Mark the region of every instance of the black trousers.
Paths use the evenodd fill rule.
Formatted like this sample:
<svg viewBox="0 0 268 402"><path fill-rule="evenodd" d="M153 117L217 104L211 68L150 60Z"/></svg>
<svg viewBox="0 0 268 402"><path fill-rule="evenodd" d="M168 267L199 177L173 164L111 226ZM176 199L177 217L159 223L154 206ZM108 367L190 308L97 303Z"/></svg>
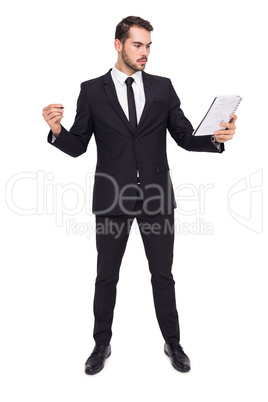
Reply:
<svg viewBox="0 0 268 402"><path fill-rule="evenodd" d="M93 335L96 344L103 344L108 345L112 336L112 328L113 314L116 301L116 288L119 278L119 272L121 263L125 250L133 220L136 218L145 249L151 275L151 281L156 315L161 332L166 342L171 338L175 338L180 339L179 319L176 307L175 290L175 282L173 278L172 272L174 236L174 211L170 214L163 214L149 215L142 212L142 200L137 199L135 209L135 215L113 215L107 216L96 215L96 243L98 255L97 260L97 275L95 284L94 307L94 315L95 319Z"/></svg>

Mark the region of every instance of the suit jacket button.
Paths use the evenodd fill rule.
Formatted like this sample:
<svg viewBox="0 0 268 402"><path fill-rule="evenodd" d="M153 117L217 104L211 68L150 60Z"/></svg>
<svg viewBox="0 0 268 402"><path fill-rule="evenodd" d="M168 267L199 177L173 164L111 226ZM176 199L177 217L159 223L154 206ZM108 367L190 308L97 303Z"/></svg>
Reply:
<svg viewBox="0 0 268 402"><path fill-rule="evenodd" d="M134 162L131 164L134 166L137 164Z"/></svg>

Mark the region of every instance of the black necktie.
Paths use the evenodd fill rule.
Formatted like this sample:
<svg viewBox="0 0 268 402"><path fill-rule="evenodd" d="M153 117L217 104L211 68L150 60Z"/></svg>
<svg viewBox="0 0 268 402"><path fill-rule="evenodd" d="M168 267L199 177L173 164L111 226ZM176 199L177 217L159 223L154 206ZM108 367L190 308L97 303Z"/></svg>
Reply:
<svg viewBox="0 0 268 402"><path fill-rule="evenodd" d="M128 107L129 111L129 121L131 126L133 130L135 130L137 126L137 120L136 109L135 105L134 94L132 86L132 84L134 81L135 80L131 77L128 77L125 82L126 82L127 88Z"/></svg>

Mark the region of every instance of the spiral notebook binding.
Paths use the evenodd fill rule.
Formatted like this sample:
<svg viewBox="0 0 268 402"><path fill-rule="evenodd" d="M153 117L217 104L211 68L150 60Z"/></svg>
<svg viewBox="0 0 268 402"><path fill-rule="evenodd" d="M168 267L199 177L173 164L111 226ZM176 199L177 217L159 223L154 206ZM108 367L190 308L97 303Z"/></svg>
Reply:
<svg viewBox="0 0 268 402"><path fill-rule="evenodd" d="M237 104L235 108L233 113L235 113L242 100L242 97L240 97L240 99Z"/></svg>

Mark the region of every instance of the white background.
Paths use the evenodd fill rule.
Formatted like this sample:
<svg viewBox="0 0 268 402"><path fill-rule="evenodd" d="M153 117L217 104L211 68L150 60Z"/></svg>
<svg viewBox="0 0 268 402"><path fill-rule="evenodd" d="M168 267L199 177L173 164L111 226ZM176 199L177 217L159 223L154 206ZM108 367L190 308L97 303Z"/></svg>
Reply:
<svg viewBox="0 0 268 402"><path fill-rule="evenodd" d="M267 142L267 29L265 2L219 1L136 1L129 4L125 1L26 1L12 1L2 9L1 36L2 40L1 87L1 237L2 253L0 294L1 300L1 399L6 402L20 400L35 401L114 400L118 401L165 400L220 402L243 400L267 401L267 301L267 225L265 221L265 194ZM141 239L133 227L122 265L113 327L112 354L102 372L94 377L84 375L84 364L93 347L93 311L92 307L97 258L94 235L67 233L67 218L94 225L94 216L84 208L72 216L63 216L63 225L57 226L60 211L76 205L76 192L67 189L74 183L84 192L86 173L94 171L96 160L95 142L93 136L86 154L74 159L47 144L48 127L42 116L42 108L51 103L61 103L66 107L62 123L68 130L73 122L81 82L105 74L117 60L113 45L115 25L127 15L139 15L153 24L151 55L145 71L170 78L181 100L182 109L194 126L198 124L215 95L240 94L243 100L237 112L237 133L223 154L191 153L179 148L168 133L168 154L174 188L184 185L188 201L179 199L175 217L179 224L175 243L173 272L176 283L177 303L181 327L181 342L192 363L191 373L182 374L174 370L163 352L163 340L155 317L149 271ZM199 211L201 198L195 200L193 191L203 185L211 185L205 196L205 211ZM195 223L202 219L212 226L213 234L195 233ZM180 232L181 223L188 225L189 233ZM27 209L38 208L37 212L27 216ZM182 210L193 211L193 215L182 214ZM235 185L231 200L229 191Z"/></svg>

